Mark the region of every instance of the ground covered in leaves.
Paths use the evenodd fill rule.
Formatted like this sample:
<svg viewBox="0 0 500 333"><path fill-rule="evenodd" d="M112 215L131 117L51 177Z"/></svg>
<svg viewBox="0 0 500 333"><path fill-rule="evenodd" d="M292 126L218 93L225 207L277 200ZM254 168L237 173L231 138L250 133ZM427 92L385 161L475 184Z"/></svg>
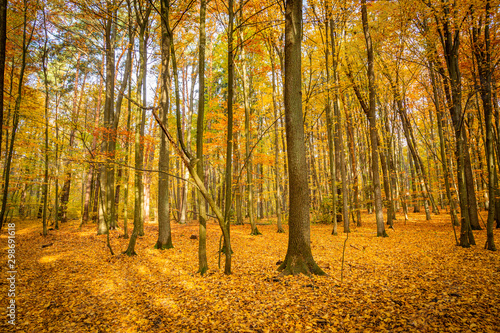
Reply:
<svg viewBox="0 0 500 333"><path fill-rule="evenodd" d="M398 220L387 238L377 238L373 216L364 216L364 226L354 228L346 243L343 277L341 282L341 263L345 234L332 237L330 225L313 225L311 235L314 258L329 275L324 277L278 277L276 262L285 258L288 234L276 234L276 225L259 225L262 236L249 236L250 225L232 226L233 274L226 277L217 266L220 230L214 222L208 224L209 273L202 277L196 274L198 241L190 237L197 234L198 227L195 222L185 225L171 224L175 249L160 251L153 248L156 240L157 226L153 223L145 225L146 235L139 238L136 248L138 256L130 257L120 254L127 247L127 240L119 238L121 230L111 231L111 243L117 255L111 256L105 244L106 236L96 236L96 225L88 224L79 231L79 221L66 222L59 231L51 231L49 237L41 237L41 221L18 221L16 237L17 289L17 332L189 332L194 331L249 332L367 331L418 332L440 331L459 332L497 332L500 328L500 253L483 250L486 230L473 232L478 245L467 250L456 246L448 215L444 214L429 222L421 215L412 214L407 224ZM6 270L6 235L4 230L0 236L2 272ZM1 308L6 309L7 285L3 273L1 284ZM0 323L0 331L11 330L4 313ZM500 246L500 231L495 230L495 241Z"/></svg>

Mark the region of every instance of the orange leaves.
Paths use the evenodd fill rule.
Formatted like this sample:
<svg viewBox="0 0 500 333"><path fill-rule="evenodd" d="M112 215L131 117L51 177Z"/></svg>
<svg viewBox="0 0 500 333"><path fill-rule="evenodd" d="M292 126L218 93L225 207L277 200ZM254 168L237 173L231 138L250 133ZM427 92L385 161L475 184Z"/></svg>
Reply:
<svg viewBox="0 0 500 333"><path fill-rule="evenodd" d="M197 274L197 242L190 239L190 235L197 234L198 226L194 220L187 225L171 224L175 249L163 251L152 249L156 239L157 226L153 223L145 225L146 235L138 240L136 257L118 255L110 258L103 236L95 236L95 226L90 224L78 229L79 221L71 221L45 238L40 237L39 223L35 221L21 221L17 222L19 235L19 295L17 300L19 314L18 331L57 332L77 331L128 332L200 331L265 332L333 332L392 331L396 332L469 331L494 332L500 323L497 314L499 310L498 289L500 258L498 253L484 251L480 245L470 250L455 246L447 215L439 216L428 222L420 214L410 214L407 224L397 223L389 238L377 238L374 229L374 216L363 214L366 227L356 228L349 237L345 255L344 283L340 284L340 265L344 236L330 236L331 225L312 225L311 244L316 262L330 275L325 277L288 276L283 278L277 277L276 262L283 259L286 252L287 234L276 234L276 225L259 225L263 236L249 236L250 226L232 226L231 234L234 253L233 275L227 276L217 269L217 252L220 232L216 223L209 222L207 248L209 271L203 278ZM113 248L124 250L128 240L119 239L122 230L110 231ZM485 239L485 231L475 231L476 240L481 244ZM52 247L41 248L49 242L55 243ZM7 236L1 235L0 241L3 245ZM2 251L0 261L6 255Z"/></svg>

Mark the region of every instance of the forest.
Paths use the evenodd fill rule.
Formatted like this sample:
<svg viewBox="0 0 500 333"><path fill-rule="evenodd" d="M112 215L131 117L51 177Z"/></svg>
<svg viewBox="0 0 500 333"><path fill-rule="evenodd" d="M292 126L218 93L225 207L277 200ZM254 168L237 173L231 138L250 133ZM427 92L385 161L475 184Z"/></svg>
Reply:
<svg viewBox="0 0 500 333"><path fill-rule="evenodd" d="M500 259L494 242L500 235L500 70L500 1L496 0L198 0L0 0L0 166L0 227L2 316L0 330L24 332L163 332L214 331L229 332L416 331L496 332L500 326Z"/></svg>

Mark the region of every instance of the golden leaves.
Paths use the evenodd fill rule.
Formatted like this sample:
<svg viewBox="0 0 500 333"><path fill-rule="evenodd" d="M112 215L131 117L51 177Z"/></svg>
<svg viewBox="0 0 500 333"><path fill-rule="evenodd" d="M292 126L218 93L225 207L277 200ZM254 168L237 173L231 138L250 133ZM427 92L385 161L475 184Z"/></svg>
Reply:
<svg viewBox="0 0 500 333"><path fill-rule="evenodd" d="M387 239L376 238L373 216L363 216L366 227L355 229L350 235L345 254L344 283L340 284L340 265L344 236L330 236L330 225L312 225L311 237L313 253L318 264L330 275L325 277L288 276L278 278L276 262L285 258L288 234L277 234L275 225L259 225L263 236L249 236L249 225L232 227L233 255L233 275L226 276L216 268L219 231L215 223L208 222L208 252L209 270L203 278L197 274L197 242L191 241L190 236L197 233L198 225L193 221L185 226L172 223L174 250L159 251L152 248L157 236L157 224L145 224L146 235L138 240L135 258L119 255L110 258L103 236L95 236L95 225L87 225L79 232L79 221L64 223L62 229L44 239L39 236L39 227L28 221L19 222L20 239L19 258L18 332L187 332L191 331L226 332L365 332L380 331L407 332L437 331L462 332L495 332L500 324L497 314L500 309L500 254L486 251L479 246L469 249L456 248L447 216L443 215L427 223L418 215L410 213L410 224L398 224ZM111 240L114 248L124 250L128 241L117 238L121 231L112 231ZM485 231L475 231L475 237L480 245L485 239ZM54 242L53 247L41 248L46 242Z"/></svg>

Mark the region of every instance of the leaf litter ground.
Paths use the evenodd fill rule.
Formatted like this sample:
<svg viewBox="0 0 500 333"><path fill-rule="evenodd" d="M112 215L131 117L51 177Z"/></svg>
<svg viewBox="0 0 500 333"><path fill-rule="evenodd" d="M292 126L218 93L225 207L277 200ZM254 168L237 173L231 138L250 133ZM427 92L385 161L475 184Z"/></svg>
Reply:
<svg viewBox="0 0 500 333"><path fill-rule="evenodd" d="M79 230L79 220L63 224L60 231L53 231L45 238L40 236L41 221L18 221L16 234L17 286L17 332L267 332L358 332L362 331L421 332L443 331L452 332L498 332L500 328L500 253L483 250L485 231L475 231L477 246L467 249L456 246L448 216L444 214L426 222L422 214L411 214L407 223L397 222L387 238L376 238L374 216L364 215L364 227L353 228L346 245L343 282L341 282L341 260L345 234L332 237L330 225L312 225L311 244L315 259L328 275L324 277L277 277L276 262L285 258L288 234L277 234L275 225L259 225L262 236L249 236L250 225L232 226L233 274L227 277L217 267L220 230L216 223L208 223L208 249L209 273L202 277L196 274L198 240L190 238L197 234L198 226L194 221L186 225L172 224L174 249L161 251L153 249L156 240L157 226L153 223L145 225L146 236L139 238L136 246L137 256L129 257L122 254L111 256L105 244L105 236L96 236L96 225L89 224ZM128 241L119 237L121 230L113 230L110 236L116 254L126 249ZM1 237L3 263L7 263L6 236L4 231ZM6 309L7 285L3 277L1 308ZM0 331L12 329L3 316ZM500 231L495 230L495 239L500 245Z"/></svg>

